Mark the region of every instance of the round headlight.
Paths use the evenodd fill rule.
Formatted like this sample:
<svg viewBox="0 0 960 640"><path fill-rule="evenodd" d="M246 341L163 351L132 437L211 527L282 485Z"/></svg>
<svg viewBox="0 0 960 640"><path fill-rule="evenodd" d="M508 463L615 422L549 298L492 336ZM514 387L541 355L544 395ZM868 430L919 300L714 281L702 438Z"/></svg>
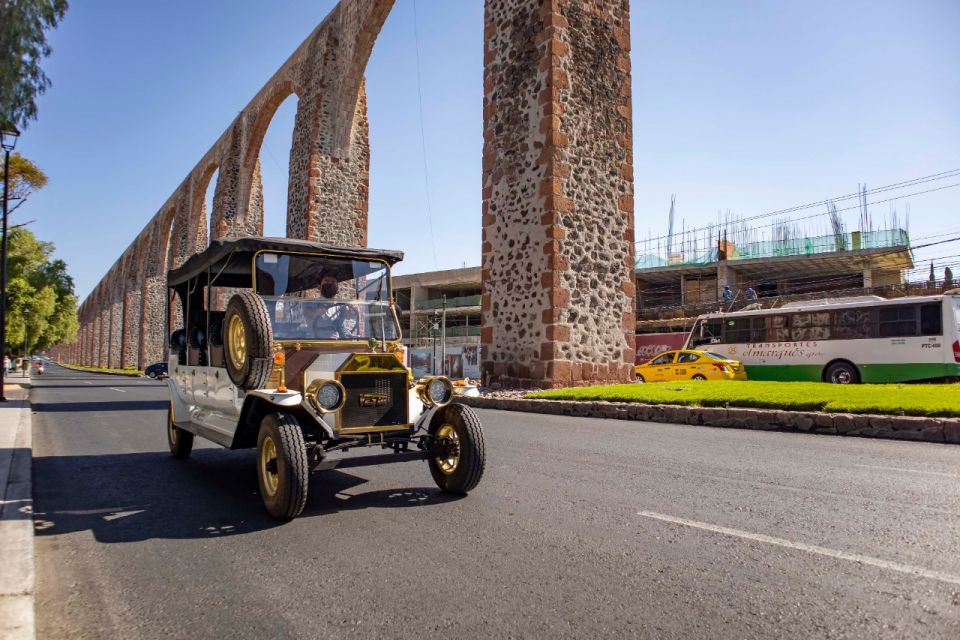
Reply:
<svg viewBox="0 0 960 640"><path fill-rule="evenodd" d="M442 377L438 377L430 380L427 386L427 394L432 403L438 406L442 406L447 404L451 401L453 393L452 385L449 379Z"/></svg>
<svg viewBox="0 0 960 640"><path fill-rule="evenodd" d="M330 411L338 407L342 400L342 395L338 387L332 383L327 383L320 387L317 394L317 400L319 405L325 410Z"/></svg>
<svg viewBox="0 0 960 640"><path fill-rule="evenodd" d="M315 380L308 387L306 391L306 395L316 410L323 412L328 412L335 411L341 408L345 400L345 392L342 386L336 381L322 380Z"/></svg>

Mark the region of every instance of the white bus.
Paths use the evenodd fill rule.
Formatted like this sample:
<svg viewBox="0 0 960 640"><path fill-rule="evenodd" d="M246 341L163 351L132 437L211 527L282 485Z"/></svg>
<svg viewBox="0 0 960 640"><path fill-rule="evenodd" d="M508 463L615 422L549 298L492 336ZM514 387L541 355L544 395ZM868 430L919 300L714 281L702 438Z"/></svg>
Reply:
<svg viewBox="0 0 960 640"><path fill-rule="evenodd" d="M742 362L750 380L823 381L841 384L856 383L881 383L960 378L960 291L953 290L943 295L884 299L876 296L791 303L779 308L707 314L697 318L686 345L688 349L705 348Z"/></svg>

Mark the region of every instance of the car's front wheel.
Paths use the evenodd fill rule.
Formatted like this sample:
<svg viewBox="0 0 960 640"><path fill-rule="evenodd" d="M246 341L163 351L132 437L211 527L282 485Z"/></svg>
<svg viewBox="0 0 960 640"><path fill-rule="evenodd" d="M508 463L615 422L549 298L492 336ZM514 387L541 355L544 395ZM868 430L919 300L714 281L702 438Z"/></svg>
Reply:
<svg viewBox="0 0 960 640"><path fill-rule="evenodd" d="M434 438L434 451L428 460L432 477L442 491L455 494L465 494L475 488L483 475L485 464L485 447L480 420L472 408L459 404L451 404L438 410L431 420L429 431Z"/></svg>
<svg viewBox="0 0 960 640"><path fill-rule="evenodd" d="M694 374L696 375L692 376L692 380L703 381L707 380L707 377L701 374Z"/></svg>
<svg viewBox="0 0 960 640"><path fill-rule="evenodd" d="M168 407L167 428L167 435L169 448L172 456L178 459L184 459L190 456L194 442L194 434L175 425L173 419L173 411L172 406Z"/></svg>
<svg viewBox="0 0 960 640"><path fill-rule="evenodd" d="M285 521L293 519L303 511L308 496L309 471L306 447L300 425L293 416L282 414L271 414L264 417L261 423L257 444L257 476L262 499L268 513L274 518Z"/></svg>
<svg viewBox="0 0 960 640"><path fill-rule="evenodd" d="M637 373L636 379L637 377L637 383L645 383L645 379L642 375L638 374Z"/></svg>

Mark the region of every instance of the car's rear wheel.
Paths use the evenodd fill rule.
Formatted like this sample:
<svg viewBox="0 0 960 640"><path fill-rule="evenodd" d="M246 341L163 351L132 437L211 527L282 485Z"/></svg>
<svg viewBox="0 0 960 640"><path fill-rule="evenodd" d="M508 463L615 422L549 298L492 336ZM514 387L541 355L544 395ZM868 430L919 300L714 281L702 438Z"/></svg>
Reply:
<svg viewBox="0 0 960 640"><path fill-rule="evenodd" d="M307 452L300 425L293 416L282 414L271 414L264 417L261 423L257 444L257 468L258 482L263 502L268 513L274 518L285 521L293 519L303 511L307 500L309 480L309 470Z"/></svg>
<svg viewBox="0 0 960 640"><path fill-rule="evenodd" d="M272 373L272 329L266 307L262 299L251 291L241 291L233 296L228 303L224 322L226 329L225 342L226 366L230 379L236 384L246 389L256 389L265 387Z"/></svg>
<svg viewBox="0 0 960 640"><path fill-rule="evenodd" d="M706 381L707 377L701 374L694 374L696 375L692 376L692 380L702 381Z"/></svg>
<svg viewBox="0 0 960 640"><path fill-rule="evenodd" d="M638 374L637 375L637 382L640 383L645 383L645 379L642 375Z"/></svg>
<svg viewBox="0 0 960 640"><path fill-rule="evenodd" d="M178 459L185 459L189 457L194 443L194 434L181 428L176 426L173 421L173 411L172 405L168 407L167 426L167 435L169 448L172 456Z"/></svg>
<svg viewBox="0 0 960 640"><path fill-rule="evenodd" d="M451 404L438 410L431 420L429 431L435 440L435 452L428 460L432 478L443 492L455 494L465 494L476 487L483 475L485 464L485 447L480 420L474 411L465 405Z"/></svg>

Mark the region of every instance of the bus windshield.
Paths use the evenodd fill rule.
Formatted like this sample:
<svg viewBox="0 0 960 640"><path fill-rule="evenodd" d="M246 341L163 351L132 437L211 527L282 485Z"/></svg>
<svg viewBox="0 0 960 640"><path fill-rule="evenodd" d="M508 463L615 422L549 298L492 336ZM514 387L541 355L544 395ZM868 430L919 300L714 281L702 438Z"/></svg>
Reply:
<svg viewBox="0 0 960 640"><path fill-rule="evenodd" d="M356 260L308 254L292 254L264 252L257 255L254 288L266 304L275 339L312 340L397 340L400 336L399 327L391 302L389 267L385 262Z"/></svg>

